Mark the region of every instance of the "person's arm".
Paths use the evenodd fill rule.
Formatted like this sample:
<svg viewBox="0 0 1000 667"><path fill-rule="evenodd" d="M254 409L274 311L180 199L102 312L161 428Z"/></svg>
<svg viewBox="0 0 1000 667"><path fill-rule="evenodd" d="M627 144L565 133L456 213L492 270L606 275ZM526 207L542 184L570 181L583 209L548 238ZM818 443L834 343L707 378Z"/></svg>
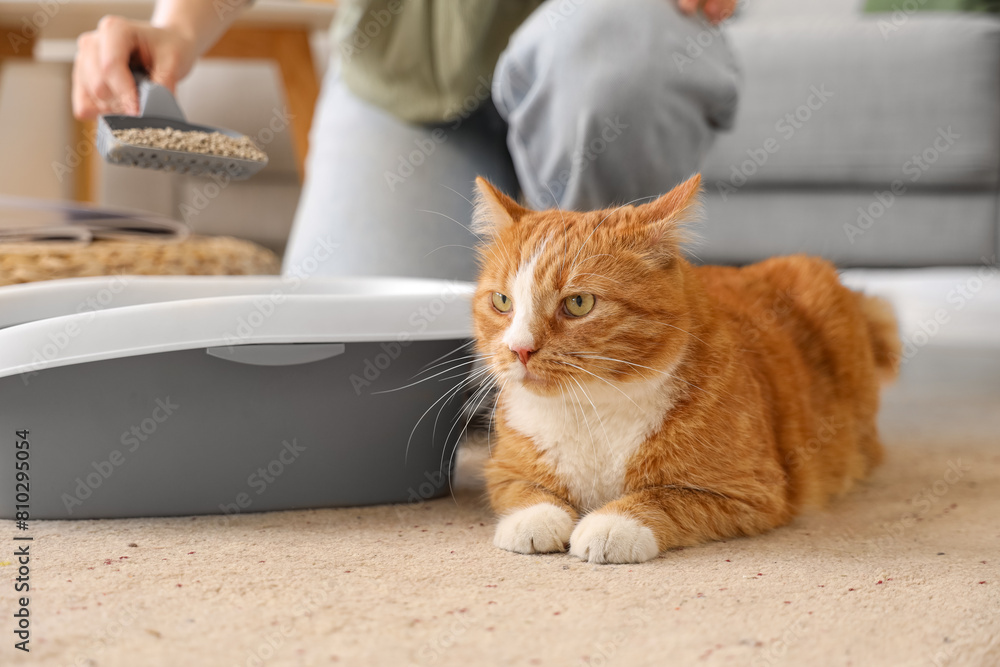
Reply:
<svg viewBox="0 0 1000 667"><path fill-rule="evenodd" d="M244 8L250 4L249 0L158 0L150 22L152 26L173 31L185 37L192 44L197 56L202 55L225 33Z"/></svg>
<svg viewBox="0 0 1000 667"><path fill-rule="evenodd" d="M213 45L225 32L249 2L245 0L158 0L151 21L136 21L113 15L102 17L96 30L82 34L77 41L78 47L74 65L72 99L74 115L80 119L91 119L100 114L113 113L135 114L139 112L137 91L129 66L133 57L146 68L152 80L173 91L178 81L188 74L196 59Z"/></svg>

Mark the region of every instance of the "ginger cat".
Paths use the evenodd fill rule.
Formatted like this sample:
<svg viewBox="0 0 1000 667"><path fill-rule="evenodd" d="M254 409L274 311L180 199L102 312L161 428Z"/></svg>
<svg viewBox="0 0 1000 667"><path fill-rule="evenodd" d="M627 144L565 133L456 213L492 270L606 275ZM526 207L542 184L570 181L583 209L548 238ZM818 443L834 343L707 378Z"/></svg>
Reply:
<svg viewBox="0 0 1000 667"><path fill-rule="evenodd" d="M477 346L498 389L492 455L485 472L491 505L499 517L494 544L518 553L569 552L595 564L649 561L668 548L736 536L758 534L787 523L805 506L821 506L867 475L883 456L876 428L880 379L889 380L897 373L900 346L895 319L888 304L843 287L831 263L807 256L780 257L742 268L693 266L680 254L683 226L698 214L699 175L651 203L586 213L526 210L481 178L473 228L484 240L473 315Z"/></svg>

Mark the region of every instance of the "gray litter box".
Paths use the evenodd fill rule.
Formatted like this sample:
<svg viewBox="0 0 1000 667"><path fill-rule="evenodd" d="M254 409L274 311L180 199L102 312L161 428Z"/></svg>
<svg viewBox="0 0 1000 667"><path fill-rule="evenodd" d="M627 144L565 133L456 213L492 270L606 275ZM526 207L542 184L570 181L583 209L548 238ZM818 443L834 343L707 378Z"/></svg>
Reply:
<svg viewBox="0 0 1000 667"><path fill-rule="evenodd" d="M62 280L0 287L0 518L13 519L19 503L27 504L31 519L97 518L238 513L301 508L407 502L448 494L453 450L464 423L459 385L469 365L444 373L469 353L471 284L441 281L381 278L181 277L121 277ZM27 467L28 485L17 486L16 472Z"/></svg>

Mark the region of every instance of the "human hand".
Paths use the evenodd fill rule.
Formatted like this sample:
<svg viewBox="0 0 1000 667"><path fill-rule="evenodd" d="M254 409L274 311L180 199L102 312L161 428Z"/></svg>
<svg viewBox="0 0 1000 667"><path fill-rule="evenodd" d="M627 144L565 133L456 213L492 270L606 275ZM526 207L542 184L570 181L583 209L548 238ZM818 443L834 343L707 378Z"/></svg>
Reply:
<svg viewBox="0 0 1000 667"><path fill-rule="evenodd" d="M692 15L696 13L700 8L705 17L713 24L717 24L729 18L735 10L738 4L739 0L677 0L680 9L684 14Z"/></svg>
<svg viewBox="0 0 1000 667"><path fill-rule="evenodd" d="M190 71L197 56L194 40L187 37L177 30L153 27L150 23L110 15L102 18L97 29L79 36L72 78L72 102L74 116L81 120L93 119L98 115L108 113L138 115L138 94L129 63L135 60L147 70L151 80L164 86L173 92L178 81Z"/></svg>

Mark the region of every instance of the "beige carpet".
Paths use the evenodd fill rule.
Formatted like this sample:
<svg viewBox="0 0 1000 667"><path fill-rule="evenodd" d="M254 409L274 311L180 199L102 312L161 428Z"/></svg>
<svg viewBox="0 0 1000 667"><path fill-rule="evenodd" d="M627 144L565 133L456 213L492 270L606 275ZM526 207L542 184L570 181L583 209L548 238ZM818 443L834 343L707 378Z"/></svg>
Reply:
<svg viewBox="0 0 1000 667"><path fill-rule="evenodd" d="M1000 665L1000 355L969 352L941 356L926 349L887 398L883 422L890 456L871 482L825 513L805 517L769 535L673 551L647 565L594 567L564 555L528 557L499 551L491 545L493 523L472 477L485 452L473 446L463 452L464 485L455 497L410 506L242 515L223 525L214 517L33 523L32 651L28 657L11 648L13 566L0 567L1 665L592 665Z"/></svg>

